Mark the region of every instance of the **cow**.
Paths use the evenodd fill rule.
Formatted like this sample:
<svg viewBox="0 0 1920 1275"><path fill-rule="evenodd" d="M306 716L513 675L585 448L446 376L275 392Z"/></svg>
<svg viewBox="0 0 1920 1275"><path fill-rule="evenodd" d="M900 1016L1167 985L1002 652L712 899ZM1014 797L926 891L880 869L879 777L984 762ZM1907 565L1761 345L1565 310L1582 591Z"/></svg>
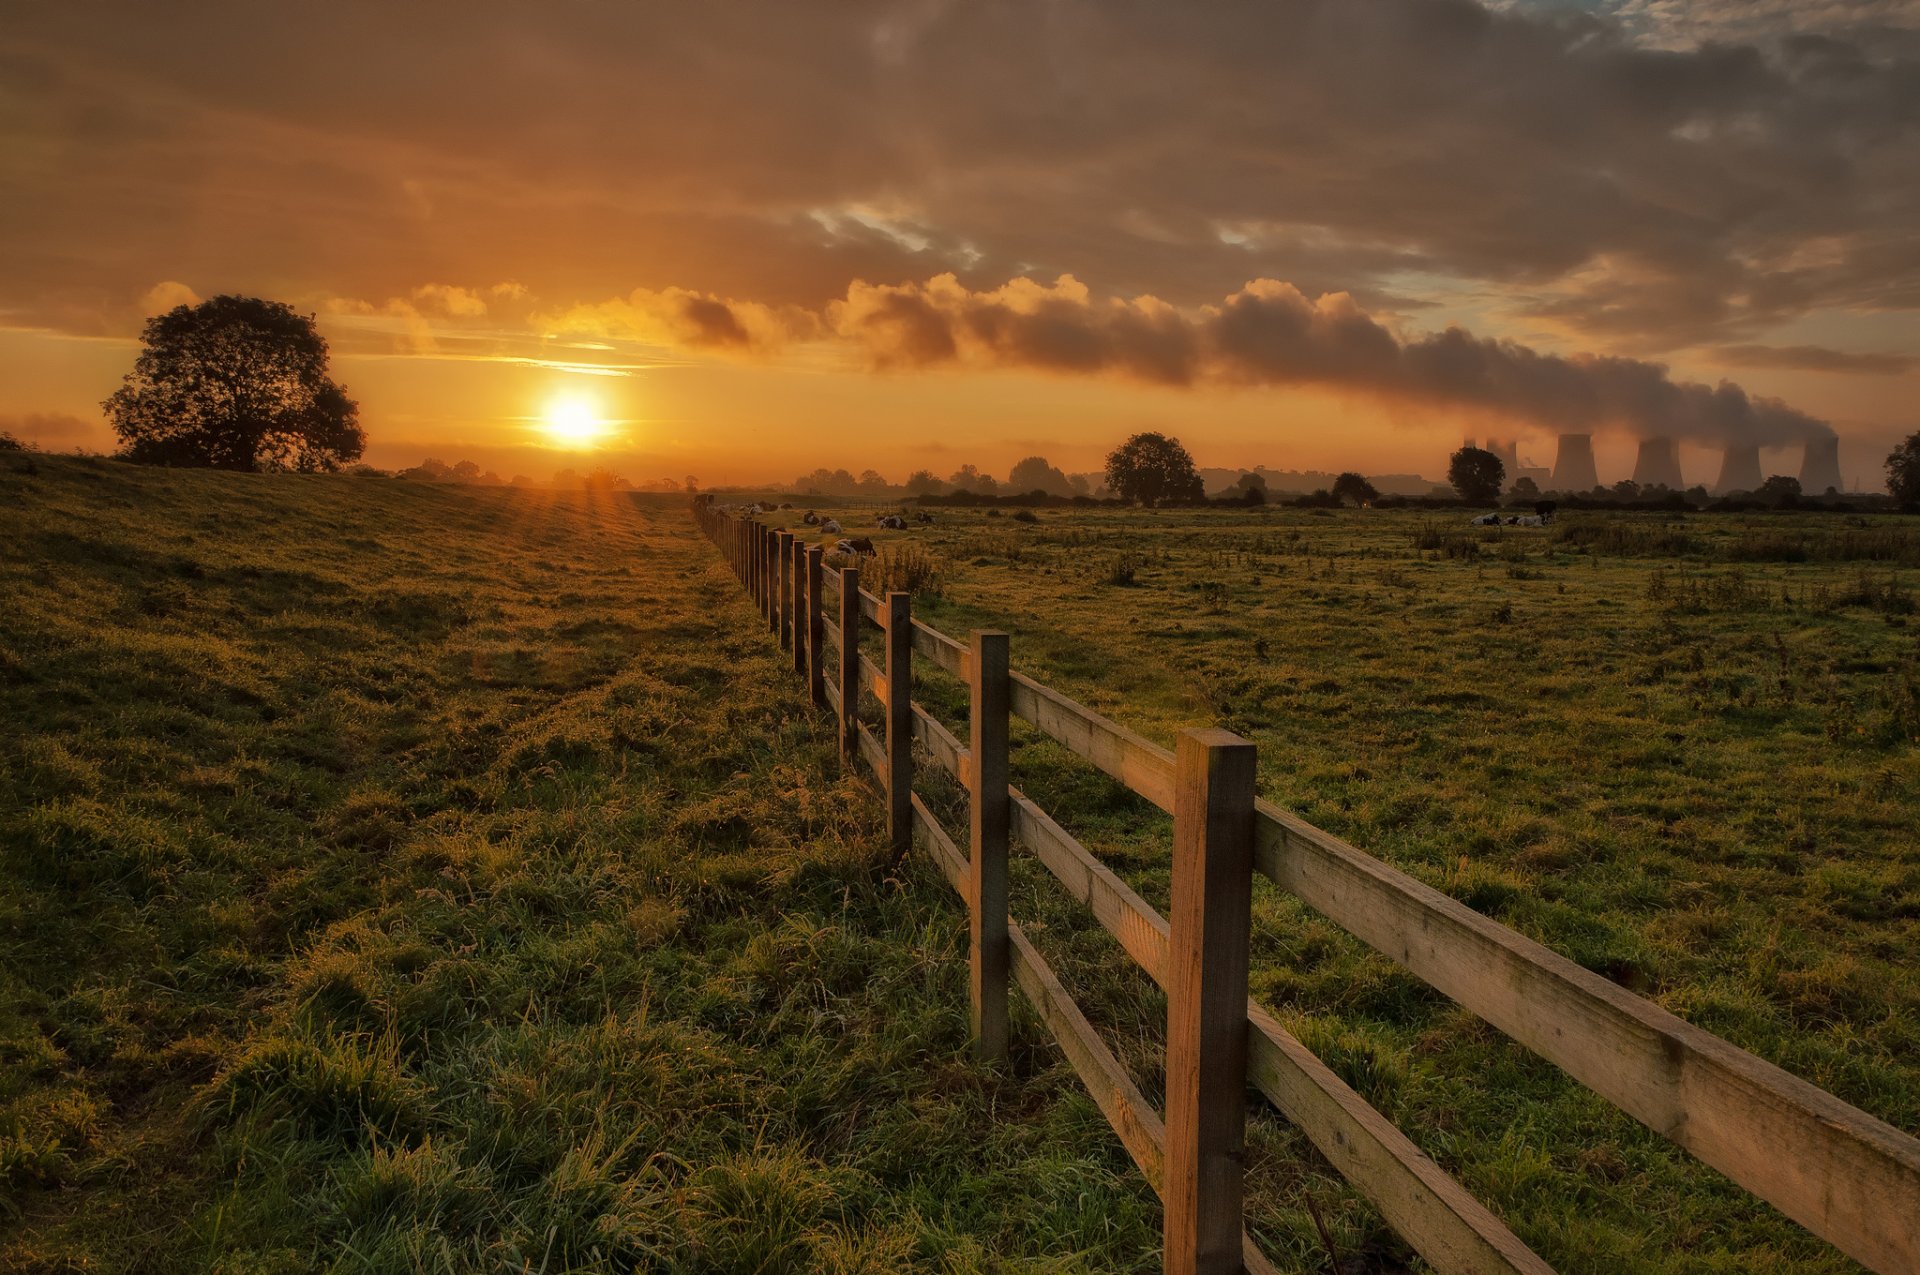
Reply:
<svg viewBox="0 0 1920 1275"><path fill-rule="evenodd" d="M1557 502L1552 500L1541 500L1534 503L1535 514L1539 517L1541 526L1550 524L1557 509Z"/></svg>
<svg viewBox="0 0 1920 1275"><path fill-rule="evenodd" d="M819 524L822 534L838 536L842 529L840 524L836 519L827 518Z"/></svg>
<svg viewBox="0 0 1920 1275"><path fill-rule="evenodd" d="M779 505L779 509L784 510L789 510L794 507L791 502L783 502Z"/></svg>
<svg viewBox="0 0 1920 1275"><path fill-rule="evenodd" d="M897 515L884 515L877 520L877 526L883 529L898 530L905 530L907 525L904 519Z"/></svg>
<svg viewBox="0 0 1920 1275"><path fill-rule="evenodd" d="M802 520L803 524L810 526L815 526L822 521L816 512L809 510L803 515Z"/></svg>
<svg viewBox="0 0 1920 1275"><path fill-rule="evenodd" d="M839 539L833 551L842 555L856 557L869 557L875 555L875 549L870 537L848 538Z"/></svg>
<svg viewBox="0 0 1920 1275"><path fill-rule="evenodd" d="M923 510L915 513L915 521L920 524L925 525L934 523L935 519L931 513Z"/></svg>
<svg viewBox="0 0 1920 1275"><path fill-rule="evenodd" d="M1472 518L1470 525L1477 526L1496 526L1501 525L1502 519L1498 513L1489 513Z"/></svg>

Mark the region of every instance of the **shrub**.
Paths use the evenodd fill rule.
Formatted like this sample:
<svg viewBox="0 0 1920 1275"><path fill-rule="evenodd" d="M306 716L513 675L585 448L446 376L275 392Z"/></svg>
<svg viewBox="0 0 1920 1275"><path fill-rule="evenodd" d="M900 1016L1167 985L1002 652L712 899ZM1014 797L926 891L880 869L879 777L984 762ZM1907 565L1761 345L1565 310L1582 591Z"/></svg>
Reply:
<svg viewBox="0 0 1920 1275"><path fill-rule="evenodd" d="M945 563L920 543L908 542L895 546L881 547L863 572L863 579L871 579L873 588L881 592L906 592L919 597L937 597L941 595L945 573Z"/></svg>

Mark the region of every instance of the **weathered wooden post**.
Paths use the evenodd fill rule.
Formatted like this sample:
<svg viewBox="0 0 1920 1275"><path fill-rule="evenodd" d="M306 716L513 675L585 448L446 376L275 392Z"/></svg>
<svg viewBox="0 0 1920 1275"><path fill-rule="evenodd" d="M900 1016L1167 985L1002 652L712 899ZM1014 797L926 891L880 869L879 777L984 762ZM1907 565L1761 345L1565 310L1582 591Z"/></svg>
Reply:
<svg viewBox="0 0 1920 1275"><path fill-rule="evenodd" d="M760 604L761 558L761 528L756 520L749 520L748 525L747 549L749 570L749 593L757 609Z"/></svg>
<svg viewBox="0 0 1920 1275"><path fill-rule="evenodd" d="M775 589L777 569L775 559L775 535L771 527L762 527L760 543L761 589L761 605L764 618L770 631L777 625L777 615Z"/></svg>
<svg viewBox="0 0 1920 1275"><path fill-rule="evenodd" d="M822 592L823 582L823 549L819 545L805 546L805 579L807 638L807 674L810 701L817 707L825 705L824 679L825 637Z"/></svg>
<svg viewBox="0 0 1920 1275"><path fill-rule="evenodd" d="M1169 1275L1238 1275L1242 1268L1244 1126L1248 1028L1247 1005L1256 755L1254 745L1225 730L1183 730L1176 747L1174 850L1168 962L1168 1023L1164 1189L1164 1271Z"/></svg>
<svg viewBox="0 0 1920 1275"><path fill-rule="evenodd" d="M843 763L851 765L856 761L858 750L858 709L860 690L860 574L857 565L840 569L840 618L841 640L839 679L841 699L841 748Z"/></svg>
<svg viewBox="0 0 1920 1275"><path fill-rule="evenodd" d="M886 594L886 654L885 679L887 684L885 741L888 765L886 780L893 865L897 867L912 847L912 700L911 659L912 639L910 593L897 591Z"/></svg>
<svg viewBox="0 0 1920 1275"><path fill-rule="evenodd" d="M974 630L971 635L970 725L971 788L970 849L970 993L975 1056L986 1062L1005 1058L1008 1040L1009 940L1008 936L1009 762L1009 708L1010 702L1009 637L1004 631Z"/></svg>
<svg viewBox="0 0 1920 1275"><path fill-rule="evenodd" d="M806 594L806 543L796 533L791 540L789 558L789 612L790 646L793 670L804 676L807 666L808 628Z"/></svg>
<svg viewBox="0 0 1920 1275"><path fill-rule="evenodd" d="M793 534L789 530L781 529L775 533L774 555L775 559L775 625L780 645L785 649L791 642L790 625L791 621L792 557Z"/></svg>

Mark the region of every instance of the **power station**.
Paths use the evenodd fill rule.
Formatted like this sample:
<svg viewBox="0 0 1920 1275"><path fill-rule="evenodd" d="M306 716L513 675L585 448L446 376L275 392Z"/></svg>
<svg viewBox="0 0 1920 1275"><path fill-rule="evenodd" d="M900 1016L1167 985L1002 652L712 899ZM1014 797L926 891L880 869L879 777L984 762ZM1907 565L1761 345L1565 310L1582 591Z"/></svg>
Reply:
<svg viewBox="0 0 1920 1275"><path fill-rule="evenodd" d="M1641 440L1632 481L1641 488L1664 487L1674 491L1684 490L1684 483L1678 457L1677 443L1672 437L1654 437Z"/></svg>
<svg viewBox="0 0 1920 1275"><path fill-rule="evenodd" d="M1599 485L1590 433L1568 433L1559 435L1557 456L1552 475L1551 489L1565 493L1581 493L1589 491Z"/></svg>

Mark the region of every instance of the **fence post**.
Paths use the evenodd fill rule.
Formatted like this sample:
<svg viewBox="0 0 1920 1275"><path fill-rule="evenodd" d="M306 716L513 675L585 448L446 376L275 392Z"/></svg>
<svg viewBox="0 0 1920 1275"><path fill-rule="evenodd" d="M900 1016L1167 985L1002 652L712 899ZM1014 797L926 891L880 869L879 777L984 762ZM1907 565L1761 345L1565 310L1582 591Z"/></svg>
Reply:
<svg viewBox="0 0 1920 1275"><path fill-rule="evenodd" d="M1173 871L1170 916L1164 1189L1164 1270L1167 1275L1237 1275L1241 1268L1248 975L1256 760L1254 745L1225 730L1183 730L1176 747Z"/></svg>
<svg viewBox="0 0 1920 1275"><path fill-rule="evenodd" d="M749 595L757 609L759 603L759 585L760 579L759 560L760 528L758 522L750 519L746 525L746 537L744 545L747 561Z"/></svg>
<svg viewBox="0 0 1920 1275"><path fill-rule="evenodd" d="M789 612L790 644L793 671L804 676L807 666L807 648L808 644L806 590L806 544L796 533L791 539L789 558Z"/></svg>
<svg viewBox="0 0 1920 1275"><path fill-rule="evenodd" d="M775 534L772 528L762 526L760 544L761 586L761 605L764 618L770 631L777 626L776 586Z"/></svg>
<svg viewBox="0 0 1920 1275"><path fill-rule="evenodd" d="M975 1055L984 1062L1005 1058L1008 1040L1009 941L1008 937L1009 767L1009 636L1002 631L974 630L971 635L970 732L971 779L970 858L970 993Z"/></svg>
<svg viewBox="0 0 1920 1275"><path fill-rule="evenodd" d="M791 597L792 575L792 547L794 536L789 530L781 529L775 533L775 623L781 648L789 647L791 640L790 624L792 616Z"/></svg>
<svg viewBox="0 0 1920 1275"><path fill-rule="evenodd" d="M841 748L843 763L851 765L856 761L858 750L858 709L860 690L860 573L857 565L840 569L840 615L841 641L839 680L841 696Z"/></svg>
<svg viewBox="0 0 1920 1275"><path fill-rule="evenodd" d="M887 789L893 867L897 867L912 847L912 768L911 594L897 591L886 594L886 659L885 672L888 690L886 713Z"/></svg>
<svg viewBox="0 0 1920 1275"><path fill-rule="evenodd" d="M825 635L822 602L823 568L822 564L823 550L818 544L804 547L807 641L806 671L811 702L817 707L825 705L824 678Z"/></svg>

